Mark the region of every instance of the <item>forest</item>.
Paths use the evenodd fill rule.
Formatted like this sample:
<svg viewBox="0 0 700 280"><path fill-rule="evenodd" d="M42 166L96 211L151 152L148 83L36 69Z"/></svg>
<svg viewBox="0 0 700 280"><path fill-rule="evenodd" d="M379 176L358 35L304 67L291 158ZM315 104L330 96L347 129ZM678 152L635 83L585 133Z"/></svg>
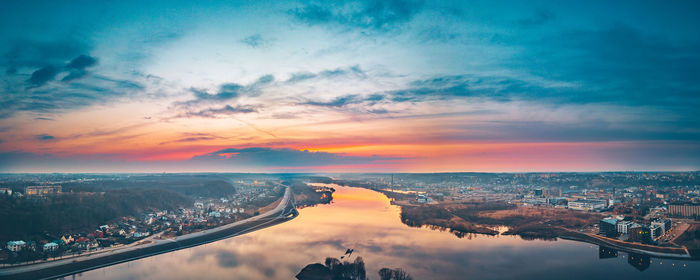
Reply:
<svg viewBox="0 0 700 280"><path fill-rule="evenodd" d="M20 199L4 196L0 197L0 228L0 240L5 241L11 239L34 239L33 237L43 238L46 233L71 232L92 230L102 224L126 216L134 216L150 209L163 209L172 210L193 204L192 198L170 190L155 189L130 188L132 189L121 189L107 190L103 192L78 192L56 195L43 199Z"/></svg>

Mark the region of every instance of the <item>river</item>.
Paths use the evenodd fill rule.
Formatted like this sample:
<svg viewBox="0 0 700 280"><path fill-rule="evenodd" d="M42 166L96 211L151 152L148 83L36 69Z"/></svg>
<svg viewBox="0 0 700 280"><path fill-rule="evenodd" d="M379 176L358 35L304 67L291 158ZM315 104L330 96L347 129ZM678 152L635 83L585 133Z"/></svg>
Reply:
<svg viewBox="0 0 700 280"><path fill-rule="evenodd" d="M382 194L366 189L335 186L334 203L301 209L299 217L282 224L244 235L204 245L77 274L67 279L292 279L307 264L322 263L326 257L340 258L348 247L355 250L351 257L360 256L364 259L369 279L379 279L377 271L383 267L402 268L416 279L669 279L695 279L700 273L700 262L655 259L636 256L631 263L628 253L600 250L598 246L568 240L548 241L529 241L513 236L496 236L472 235L460 238L449 232L422 228L411 228L400 222L400 207L391 205L389 199Z"/></svg>

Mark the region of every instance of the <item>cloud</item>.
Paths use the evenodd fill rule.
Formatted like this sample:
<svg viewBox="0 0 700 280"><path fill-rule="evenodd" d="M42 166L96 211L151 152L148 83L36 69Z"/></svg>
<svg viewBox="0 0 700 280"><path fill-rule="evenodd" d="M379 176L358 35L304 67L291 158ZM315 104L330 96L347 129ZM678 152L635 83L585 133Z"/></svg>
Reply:
<svg viewBox="0 0 700 280"><path fill-rule="evenodd" d="M160 145L172 143L186 143L203 141L221 139L225 139L225 137L207 133L183 133L184 138L181 138L170 141L161 142Z"/></svg>
<svg viewBox="0 0 700 280"><path fill-rule="evenodd" d="M531 26L542 25L547 23L555 19L555 14L554 14L549 10L545 9L541 9L534 15L530 17L522 19L517 21L517 23L523 26Z"/></svg>
<svg viewBox="0 0 700 280"><path fill-rule="evenodd" d="M418 32L416 36L420 41L425 42L440 42L444 43L449 42L458 38L461 36L459 33L451 31L450 29L438 26L432 26L424 29Z"/></svg>
<svg viewBox="0 0 700 280"><path fill-rule="evenodd" d="M328 69L322 70L316 73L305 71L297 72L291 74L290 78L284 82L288 84L292 84L309 80L318 78L321 79L331 79L343 77L366 78L369 74L358 65L353 65L348 67L341 67L333 69Z"/></svg>
<svg viewBox="0 0 700 280"><path fill-rule="evenodd" d="M347 105L365 103L365 105L372 105L384 99L384 96L380 94L374 94L367 96L362 96L352 94L354 95L349 95L339 96L329 101L316 101L310 100L300 104L307 105L317 106L324 107L343 107Z"/></svg>
<svg viewBox="0 0 700 280"><path fill-rule="evenodd" d="M33 72L28 82L32 85L37 86L41 86L54 79L57 75L59 73L58 68L54 67L55 66L48 65L37 70Z"/></svg>
<svg viewBox="0 0 700 280"><path fill-rule="evenodd" d="M67 82L79 79L85 77L87 74L87 72L83 70L73 70L60 81Z"/></svg>
<svg viewBox="0 0 700 280"><path fill-rule="evenodd" d="M193 157L192 162L198 162L214 163L233 166L240 165L247 165L259 167L300 167L353 164L365 164L385 160L394 160L399 158L392 158L376 156L349 156L341 154L336 154L324 152L312 152L305 150L303 151L285 148L275 148L253 147L251 148L234 148L224 149L207 154Z"/></svg>
<svg viewBox="0 0 700 280"><path fill-rule="evenodd" d="M220 86L218 91L214 93L209 93L208 91L194 88L190 89L195 96L197 101L208 100L213 100L217 101L228 100L238 97L241 92L244 88L242 85L233 83L227 83Z"/></svg>
<svg viewBox="0 0 700 280"><path fill-rule="evenodd" d="M415 1L393 0L386 1L378 0L365 0L367 1L341 3L324 1L315 3L308 3L289 11L293 18L309 25L331 25L365 29L377 31L387 31L395 28L402 24L411 20L423 8L423 1Z"/></svg>
<svg viewBox="0 0 700 280"><path fill-rule="evenodd" d="M63 82L67 82L79 79L85 77L88 73L85 68L91 67L97 64L97 59L93 57L86 55L82 54L72 60L66 65L66 69L70 70L69 74L65 76L62 80Z"/></svg>
<svg viewBox="0 0 700 280"><path fill-rule="evenodd" d="M9 48L0 59L7 67L0 93L4 97L0 102L0 119L9 118L20 112L47 113L60 112L92 105L116 97L142 91L146 88L138 81L139 77L133 74L110 74L109 76L98 73L92 73L88 71L98 63L98 59L87 54L90 49L89 44L75 40L62 39L50 41L15 40L8 44ZM58 79L65 83L54 83L50 82ZM122 75L122 78L109 77L113 75Z"/></svg>
<svg viewBox="0 0 700 280"><path fill-rule="evenodd" d="M242 43L250 47L255 48L263 47L269 44L269 40L264 39L261 34L253 34L255 35L248 36L242 39L241 42Z"/></svg>
<svg viewBox="0 0 700 280"><path fill-rule="evenodd" d="M10 42L11 46L1 59L7 67L7 73L14 74L18 73L20 68L35 68L44 67L47 65L63 65L66 61L83 53L89 48L86 43L72 40L38 41L22 39Z"/></svg>
<svg viewBox="0 0 700 280"><path fill-rule="evenodd" d="M75 69L82 70L88 67L91 67L97 64L97 59L93 57L87 55L81 54L81 55L73 59L66 67L70 69Z"/></svg>
<svg viewBox="0 0 700 280"><path fill-rule="evenodd" d="M38 134L40 135L35 135L35 137L37 140L44 141L48 141L55 140L55 137L51 135L45 134Z"/></svg>
<svg viewBox="0 0 700 280"><path fill-rule="evenodd" d="M313 101L308 101L302 104L308 105L328 107L340 107L344 106L348 104L355 104L361 102L358 95L346 95L344 96L339 96L332 100L327 102Z"/></svg>
<svg viewBox="0 0 700 280"><path fill-rule="evenodd" d="M66 82L78 79L84 77L87 73L86 68L93 66L98 62L95 58L85 55L80 55L69 62L64 68L71 72L62 79L62 81ZM63 70L51 65L48 65L33 72L28 82L35 86L41 86L50 81L54 80L57 75L63 71Z"/></svg>
<svg viewBox="0 0 700 280"><path fill-rule="evenodd" d="M0 89L0 93L3 94L4 100L0 100L0 118L9 118L22 111L37 113L51 113L64 111L79 108L106 101L112 98L143 91L145 87L140 82L121 79L114 79L92 74L90 77L85 77L81 82L63 83L45 83L42 87L35 86L26 88L11 86L5 89Z"/></svg>
<svg viewBox="0 0 700 280"><path fill-rule="evenodd" d="M274 76L268 74L260 77L255 81L246 86L236 83L225 83L220 85L217 91L213 92L213 93L205 89L190 88L190 92L192 92L195 98L187 101L174 103L176 106L188 108L202 103L211 102L229 101L243 95L252 96L257 96L262 88L274 82Z"/></svg>
<svg viewBox="0 0 700 280"><path fill-rule="evenodd" d="M258 112L258 107L250 105L239 105L235 106L227 105L220 108L209 108L202 110L194 112L188 112L183 115L187 117L192 117L194 116L199 117L203 117L212 118L223 115L232 115L242 113L251 113Z"/></svg>
<svg viewBox="0 0 700 280"><path fill-rule="evenodd" d="M595 30L570 30L530 40L510 38L517 41L507 42L516 45L520 44L523 51L507 62L507 67L524 69L531 74L547 80L571 83L579 85L575 91L558 92L557 94L577 103L603 102L631 106L646 106L675 107L680 108L700 105L700 89L697 85L697 79L700 72L700 43L694 42L674 43L666 38L645 34L640 30L625 24L617 24L612 26Z"/></svg>
<svg viewBox="0 0 700 280"><path fill-rule="evenodd" d="M298 73L293 73L289 79L286 82L291 84L307 80L312 79L318 76L317 74L309 72L296 72Z"/></svg>

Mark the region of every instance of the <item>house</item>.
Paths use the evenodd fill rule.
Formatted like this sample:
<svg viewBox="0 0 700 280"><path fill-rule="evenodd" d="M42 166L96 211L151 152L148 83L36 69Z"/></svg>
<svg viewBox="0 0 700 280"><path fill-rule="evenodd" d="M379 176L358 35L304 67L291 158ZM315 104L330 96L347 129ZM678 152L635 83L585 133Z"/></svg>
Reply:
<svg viewBox="0 0 700 280"><path fill-rule="evenodd" d="M64 236L61 237L61 239L64 243L65 244L69 244L75 241L73 237L70 234L67 238Z"/></svg>
<svg viewBox="0 0 700 280"><path fill-rule="evenodd" d="M7 242L7 249L13 252L18 252L25 248L27 243L21 240L20 240L18 241L11 241Z"/></svg>
<svg viewBox="0 0 700 280"><path fill-rule="evenodd" d="M90 240L89 238L85 237L80 237L76 240L74 241L77 243L82 243Z"/></svg>
<svg viewBox="0 0 700 280"><path fill-rule="evenodd" d="M58 249L59 245L53 242L50 242L43 245L43 251L46 252L50 252L54 251Z"/></svg>
<svg viewBox="0 0 700 280"><path fill-rule="evenodd" d="M83 250L88 250L99 247L99 245L96 241L92 241L86 238L82 237L75 241L78 247L79 248Z"/></svg>
<svg viewBox="0 0 700 280"><path fill-rule="evenodd" d="M27 186L25 189L25 194L29 197L40 196L44 196L56 194L60 194L63 187L59 186Z"/></svg>

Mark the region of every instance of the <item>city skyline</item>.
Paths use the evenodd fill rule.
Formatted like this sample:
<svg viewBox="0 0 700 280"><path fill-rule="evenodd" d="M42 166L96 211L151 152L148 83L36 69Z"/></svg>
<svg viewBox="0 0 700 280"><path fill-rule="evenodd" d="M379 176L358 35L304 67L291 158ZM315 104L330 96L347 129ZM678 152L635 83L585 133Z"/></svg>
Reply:
<svg viewBox="0 0 700 280"><path fill-rule="evenodd" d="M0 11L0 75L0 172L406 172L667 171L699 170L700 164L700 132L699 128L700 32L696 1L683 1L673 4L631 1L578 3L498 1L454 2L408 1L312 2L209 2L193 8L188 2L169 1L101 3L74 1L69 3L5 3Z"/></svg>

